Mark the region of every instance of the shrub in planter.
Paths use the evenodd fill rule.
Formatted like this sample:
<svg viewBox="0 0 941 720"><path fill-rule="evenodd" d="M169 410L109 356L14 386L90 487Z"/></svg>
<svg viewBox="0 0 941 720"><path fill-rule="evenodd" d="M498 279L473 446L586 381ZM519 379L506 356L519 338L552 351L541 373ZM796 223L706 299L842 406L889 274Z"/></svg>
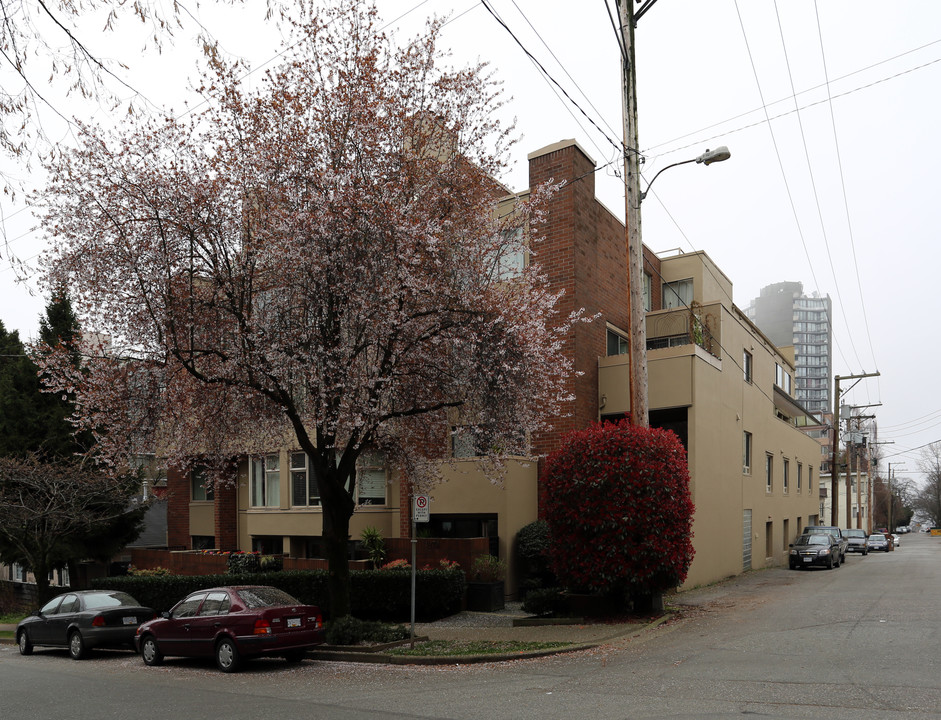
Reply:
<svg viewBox="0 0 941 720"><path fill-rule="evenodd" d="M542 480L545 491L545 518L549 525L552 547L552 566L561 583L573 591L635 598L653 595L683 583L694 554L691 538L693 513L685 449L673 432L660 429L636 427L623 420L620 424L599 424L568 434L559 449L548 457Z"/></svg>
<svg viewBox="0 0 941 720"><path fill-rule="evenodd" d="M516 537L516 546L519 559L519 581L518 586L521 597L525 598L527 593L534 589L556 586L558 583L550 567L550 540L548 523L544 520L537 520L520 529Z"/></svg>
<svg viewBox="0 0 941 720"><path fill-rule="evenodd" d="M524 612L542 617L562 617L569 614L569 608L567 599L561 587L536 589L528 591L522 606Z"/></svg>
<svg viewBox="0 0 941 720"><path fill-rule="evenodd" d="M332 645L355 645L365 641L380 643L388 643L406 639L410 636L410 632L402 625L392 625L375 621L366 621L350 616L346 616L329 622L326 627L326 643Z"/></svg>
<svg viewBox="0 0 941 720"><path fill-rule="evenodd" d="M474 582L485 582L487 583L504 581L506 576L506 563L493 555L481 555L476 557L472 563L469 575L469 581Z"/></svg>
<svg viewBox="0 0 941 720"><path fill-rule="evenodd" d="M254 552L248 553L239 551L230 553L227 559L227 569L230 574L245 574L259 571L260 562L260 558L259 554Z"/></svg>
<svg viewBox="0 0 941 720"><path fill-rule="evenodd" d="M380 531L376 527L369 526L364 528L361 534L362 545L374 567L375 568L381 567L386 556L386 548L384 540Z"/></svg>

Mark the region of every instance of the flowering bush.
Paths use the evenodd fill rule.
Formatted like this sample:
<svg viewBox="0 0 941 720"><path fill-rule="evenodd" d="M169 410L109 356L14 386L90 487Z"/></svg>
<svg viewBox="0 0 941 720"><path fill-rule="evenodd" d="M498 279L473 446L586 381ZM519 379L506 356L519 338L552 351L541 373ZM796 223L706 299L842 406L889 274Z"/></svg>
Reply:
<svg viewBox="0 0 941 720"><path fill-rule="evenodd" d="M690 495L686 452L676 435L666 430L635 427L624 421L618 424L598 424L567 435L561 448L547 458L542 480L545 492L545 517L550 527L553 569L562 583L571 590L608 594L629 593L633 596L656 593L683 583L694 555L691 539L694 507Z"/></svg>
<svg viewBox="0 0 941 720"><path fill-rule="evenodd" d="M451 561L445 558L441 558L439 562L440 569L446 570L459 569L461 565L456 561Z"/></svg>
<svg viewBox="0 0 941 720"><path fill-rule="evenodd" d="M411 566L409 562L403 559L397 559L383 565L380 569L382 570L409 569Z"/></svg>
<svg viewBox="0 0 941 720"><path fill-rule="evenodd" d="M128 575L139 576L166 576L172 574L169 569L162 567L158 567L147 569L136 568L133 564L128 567Z"/></svg>

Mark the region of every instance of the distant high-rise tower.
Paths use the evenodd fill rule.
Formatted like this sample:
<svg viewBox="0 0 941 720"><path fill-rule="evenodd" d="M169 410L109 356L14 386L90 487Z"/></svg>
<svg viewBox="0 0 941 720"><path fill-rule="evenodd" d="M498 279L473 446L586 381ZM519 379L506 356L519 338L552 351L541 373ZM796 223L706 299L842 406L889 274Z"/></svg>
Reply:
<svg viewBox="0 0 941 720"><path fill-rule="evenodd" d="M764 287L746 310L746 314L777 347L793 346L795 352L796 380L795 398L807 409L814 413L832 411L832 304L829 296L805 295L801 282L781 282Z"/></svg>

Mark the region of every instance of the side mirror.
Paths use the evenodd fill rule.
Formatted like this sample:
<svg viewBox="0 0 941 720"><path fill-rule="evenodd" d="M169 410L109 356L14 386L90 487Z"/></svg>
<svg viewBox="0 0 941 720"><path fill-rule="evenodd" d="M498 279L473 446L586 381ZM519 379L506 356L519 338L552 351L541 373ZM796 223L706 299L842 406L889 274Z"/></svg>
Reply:
<svg viewBox="0 0 941 720"><path fill-rule="evenodd" d="M171 615L169 611L163 611L160 615L161 617L165 619L170 619Z"/></svg>
<svg viewBox="0 0 941 720"><path fill-rule="evenodd" d="M789 544L789 548L793 548L795 544L791 543Z"/></svg>

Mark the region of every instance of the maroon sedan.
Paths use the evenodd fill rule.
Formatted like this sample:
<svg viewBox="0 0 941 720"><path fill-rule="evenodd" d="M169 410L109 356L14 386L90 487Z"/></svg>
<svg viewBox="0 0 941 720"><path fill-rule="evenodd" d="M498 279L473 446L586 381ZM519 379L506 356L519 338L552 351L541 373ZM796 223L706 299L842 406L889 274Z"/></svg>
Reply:
<svg viewBox="0 0 941 720"><path fill-rule="evenodd" d="M242 659L263 656L281 656L292 662L300 662L308 650L324 642L324 630L321 610L317 606L305 605L280 589L264 586L235 586L213 588L192 593L161 617L140 625L135 638L135 644L146 665L159 665L165 656L213 657L222 672L234 672L239 668Z"/></svg>

